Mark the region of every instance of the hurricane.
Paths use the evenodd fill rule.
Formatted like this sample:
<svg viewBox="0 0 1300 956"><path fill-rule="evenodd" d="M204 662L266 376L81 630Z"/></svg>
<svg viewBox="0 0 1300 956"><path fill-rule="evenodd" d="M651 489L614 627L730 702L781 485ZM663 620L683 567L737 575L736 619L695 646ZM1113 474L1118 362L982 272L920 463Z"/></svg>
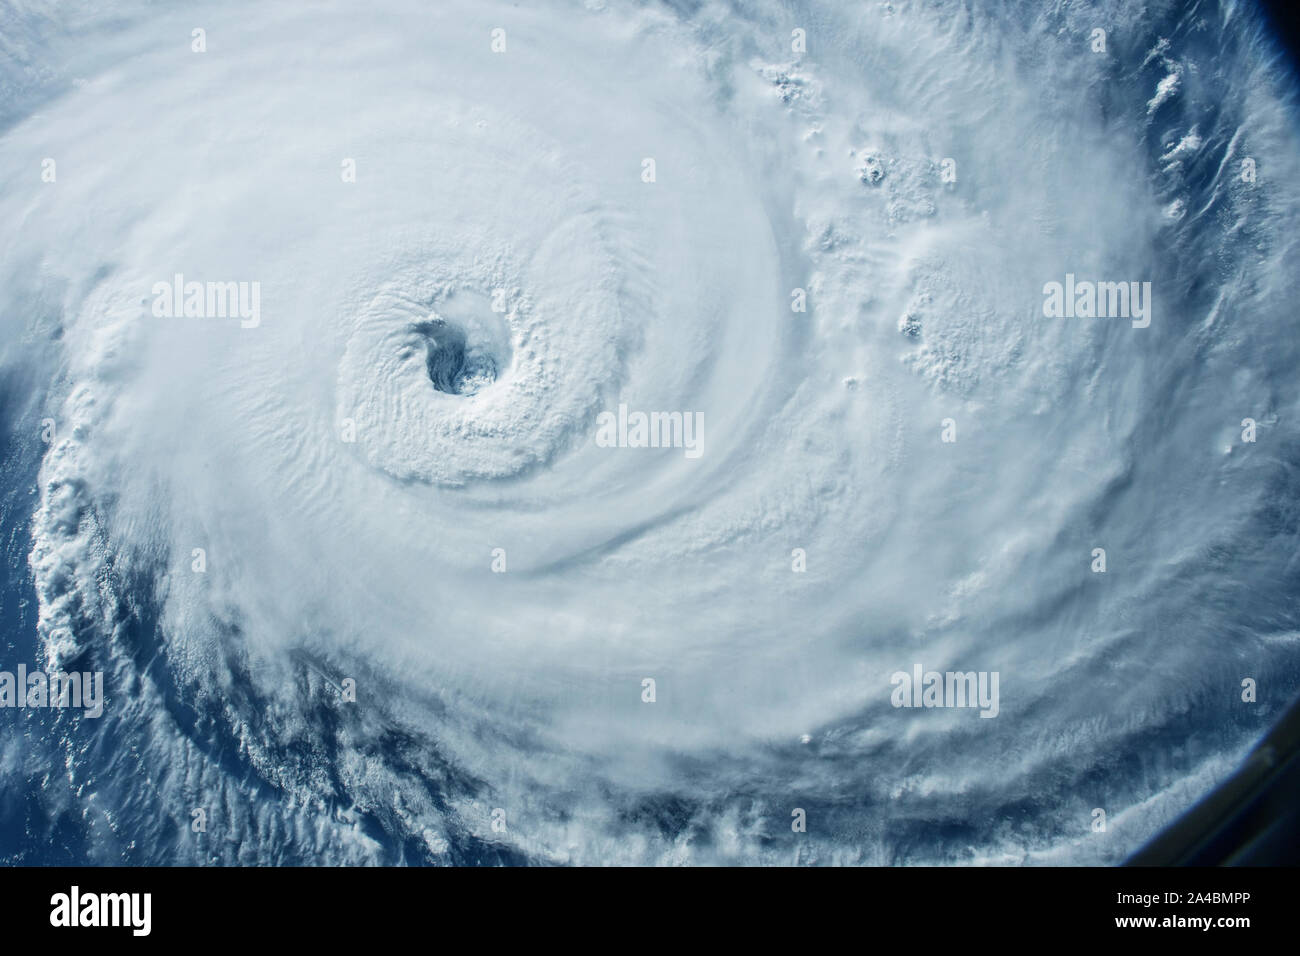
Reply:
<svg viewBox="0 0 1300 956"><path fill-rule="evenodd" d="M1298 140L1295 77L1261 8L1242 2L564 2L101 4L33 1L0 5L0 418L4 422L5 668L103 674L103 710L13 705L0 714L0 854L9 863L346 865L1018 865L1119 863L1228 774L1294 694L1300 677L1300 442L1296 437Z"/></svg>

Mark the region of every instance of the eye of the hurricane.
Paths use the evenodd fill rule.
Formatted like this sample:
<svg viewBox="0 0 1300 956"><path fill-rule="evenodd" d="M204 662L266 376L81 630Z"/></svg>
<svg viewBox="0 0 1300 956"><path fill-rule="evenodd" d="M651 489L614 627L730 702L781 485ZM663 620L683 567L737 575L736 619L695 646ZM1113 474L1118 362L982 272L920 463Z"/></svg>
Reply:
<svg viewBox="0 0 1300 956"><path fill-rule="evenodd" d="M413 325L412 330L420 339L424 349L429 380L437 391L450 395L470 396L496 382L508 359L504 336L492 334L478 323L463 322L435 316Z"/></svg>

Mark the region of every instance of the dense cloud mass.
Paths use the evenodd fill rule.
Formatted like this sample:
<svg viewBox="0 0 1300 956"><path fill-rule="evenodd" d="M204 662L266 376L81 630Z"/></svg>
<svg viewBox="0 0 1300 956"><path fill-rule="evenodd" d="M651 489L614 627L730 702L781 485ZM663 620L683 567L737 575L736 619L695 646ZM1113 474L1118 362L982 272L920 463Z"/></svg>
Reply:
<svg viewBox="0 0 1300 956"><path fill-rule="evenodd" d="M21 707L0 714L5 859L25 863L1116 863L1227 773L1297 684L1296 216L1300 208L1295 92L1263 20L1248 3L847 3L383 3L12 4L0 11L0 334L7 455L4 509L10 664L104 672L103 716ZM912 707L911 679L929 671L996 675L985 707ZM1050 282L1071 308L1052 315Z"/></svg>

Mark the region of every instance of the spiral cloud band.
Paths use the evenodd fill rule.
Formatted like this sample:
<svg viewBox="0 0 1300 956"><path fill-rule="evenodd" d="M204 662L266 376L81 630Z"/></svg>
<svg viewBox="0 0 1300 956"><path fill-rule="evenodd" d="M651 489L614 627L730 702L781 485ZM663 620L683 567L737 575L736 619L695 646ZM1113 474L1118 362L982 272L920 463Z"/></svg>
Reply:
<svg viewBox="0 0 1300 956"><path fill-rule="evenodd" d="M1297 168L1294 90L1257 12L1243 4L844 3L382 2L202 6L25 4L3 12L0 218L9 223L0 264L7 426L32 468L4 521L33 600L31 668L103 673L103 715L25 710L36 744L4 743L8 770L40 793L37 829L82 861L148 863L1117 863L1227 773L1295 689L1299 450L1294 434Z"/></svg>

